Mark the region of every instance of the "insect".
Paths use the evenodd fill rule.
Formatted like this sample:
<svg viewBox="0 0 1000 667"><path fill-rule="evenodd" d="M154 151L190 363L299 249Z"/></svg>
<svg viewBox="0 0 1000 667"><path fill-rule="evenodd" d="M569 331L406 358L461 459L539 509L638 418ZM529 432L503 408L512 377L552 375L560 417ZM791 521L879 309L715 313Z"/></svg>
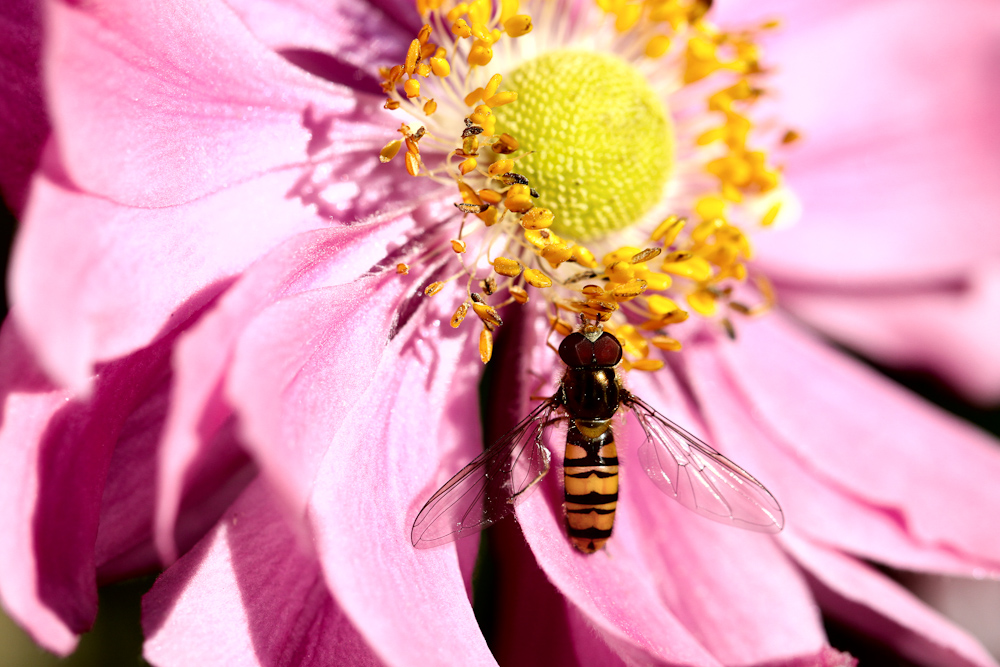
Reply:
<svg viewBox="0 0 1000 667"><path fill-rule="evenodd" d="M603 548L611 536L618 497L618 460L611 418L623 407L632 411L646 436L637 453L644 469L659 489L702 516L757 532L774 533L781 531L784 520L781 507L764 486L736 464L653 409L623 387L618 366L623 356L620 341L597 325L586 325L563 340L557 352L567 367L555 393L440 488L425 504L411 528L412 545L422 548L440 545L480 531L507 515L527 495L550 469L550 454L542 439L547 428L560 421L568 421L563 469L566 522L569 539L579 551L590 554ZM559 410L565 417L553 417Z"/></svg>

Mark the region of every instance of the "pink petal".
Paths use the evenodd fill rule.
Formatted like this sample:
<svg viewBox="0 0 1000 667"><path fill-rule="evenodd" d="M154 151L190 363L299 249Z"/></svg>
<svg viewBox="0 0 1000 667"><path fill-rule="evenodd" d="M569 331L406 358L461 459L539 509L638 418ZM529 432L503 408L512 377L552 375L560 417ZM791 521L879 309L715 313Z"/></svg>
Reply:
<svg viewBox="0 0 1000 667"><path fill-rule="evenodd" d="M798 561L815 577L817 595L821 604L833 617L886 643L905 657L922 665L939 665L943 667L993 666L997 664L973 638L928 608L902 587L858 561L803 539L789 537L784 542Z"/></svg>
<svg viewBox="0 0 1000 667"><path fill-rule="evenodd" d="M328 412L350 409L336 431L325 435L329 453L322 459L310 501L309 514L328 585L354 625L386 663L396 665L495 665L472 613L467 585L477 545L475 540L461 540L457 545L417 551L410 543L410 527L421 505L455 470L481 450L476 386L481 367L468 324L456 332L445 324L456 304L446 291L436 295L389 344L373 379L346 407L329 403ZM302 374L313 377L317 392L325 376L307 367ZM344 381L350 382L350 370L344 369Z"/></svg>
<svg viewBox="0 0 1000 667"><path fill-rule="evenodd" d="M14 618L45 648L61 655L69 654L76 646L75 629L39 595L32 519L39 495L38 457L46 427L51 419L70 399L68 392L55 389L35 365L18 332L13 317L8 317L0 331L0 383L4 394L2 428L0 432L0 474L4 475L0 488L0 532L5 536L0 542L0 591L5 611ZM92 607L90 620L96 610L96 589L92 587L84 595L84 605Z"/></svg>
<svg viewBox="0 0 1000 667"><path fill-rule="evenodd" d="M307 209L285 196L297 178L293 172L279 172L179 207L152 210L126 207L84 194L48 177L36 179L35 188L15 249L12 272L12 300L21 313L22 329L36 350L43 368L57 381L80 391L89 384L92 366L96 362L122 356L150 342L217 295L236 274L271 247L298 232L324 224Z"/></svg>
<svg viewBox="0 0 1000 667"><path fill-rule="evenodd" d="M238 410L242 435L263 472L289 506L294 517L304 510L320 465L330 446L329 436L335 432L373 380L392 330L400 297L415 288L410 279L393 273L336 287L317 289L287 298L271 306L246 327L236 348L225 389L229 402Z"/></svg>
<svg viewBox="0 0 1000 667"><path fill-rule="evenodd" d="M761 257L775 276L823 278L840 284L876 280L896 282L962 274L967 266L1000 254L1000 232L989 211L997 209L1000 172L1000 127L993 121L1000 97L995 45L1000 37L1000 9L990 0L908 2L896 0L864 4L848 11L830 11L823 21L808 21L808 29L797 30L791 19L771 48L769 59L781 65L775 80L775 104L785 122L803 132L804 140L784 158L789 183L804 204L804 220L793 229L755 239Z"/></svg>
<svg viewBox="0 0 1000 667"><path fill-rule="evenodd" d="M225 431L233 412L220 391L232 360L233 348L244 329L265 307L286 296L334 282L351 280L374 265L385 256L387 244L418 223L409 215L399 215L362 225L307 232L292 238L252 266L199 324L183 336L174 355L175 377L171 400L171 407L160 456L159 496L157 521L158 545L168 563L175 558L173 545L174 527L184 482L196 460L212 448L220 429Z"/></svg>
<svg viewBox="0 0 1000 667"><path fill-rule="evenodd" d="M332 75L321 76L358 89L374 87L377 95L379 91L377 84L381 79L378 68L404 62L407 47L419 30L421 22L412 3L400 2L387 9L378 8L377 3L342 0L319 2L315 0L263 1L238 0L231 3L233 9L259 39L294 62L310 53L315 64L325 63L338 71Z"/></svg>
<svg viewBox="0 0 1000 667"><path fill-rule="evenodd" d="M717 342L688 345L685 350L694 398L711 429L710 443L746 469L775 495L785 512L786 525L781 537L795 535L898 568L967 574L998 567L997 561L977 559L935 542L926 543L910 533L895 512L871 504L839 484L832 484L809 460L798 455L794 448L770 430L767 415L754 406L754 400L743 393Z"/></svg>
<svg viewBox="0 0 1000 667"><path fill-rule="evenodd" d="M147 639L144 652L146 659L159 667L198 665L346 665L381 665L324 586L319 564L285 523L263 484L257 481L248 488L213 531L202 540L196 548L164 573L143 600L143 624Z"/></svg>
<svg viewBox="0 0 1000 667"><path fill-rule="evenodd" d="M73 648L76 635L89 629L97 613L97 599L95 551L105 485L116 444L122 439L155 437L164 416L162 398L170 378L169 352L174 336L163 337L157 344L99 368L91 399L84 401L52 386L34 363L19 331L19 320L7 319L0 337L4 361L0 378L5 394L3 428L0 434L0 464L4 534L0 586L7 609L45 646L63 654ZM119 498L129 512L142 512L141 499ZM120 532L105 542L113 549L126 538Z"/></svg>
<svg viewBox="0 0 1000 667"><path fill-rule="evenodd" d="M260 175L276 167L304 162L312 135L306 112L347 114L359 106L347 93L302 73L256 40L224 3L176 0L151 4L132 2L74 5L52 2L48 6L46 68L50 108L61 154L71 178L84 189L130 205L160 207L185 202Z"/></svg>
<svg viewBox="0 0 1000 667"><path fill-rule="evenodd" d="M7 205L16 215L20 214L26 201L31 174L38 164L44 142L49 133L49 124L43 100L40 70L41 36L41 8L31 0L6 0L0 8L0 79L5 90L0 98L0 153L4 156L0 163L0 190Z"/></svg>
<svg viewBox="0 0 1000 667"><path fill-rule="evenodd" d="M933 289L905 290L895 293L891 290L849 290L827 289L794 282L779 287L781 305L799 317L839 341L881 362L903 368L930 370L984 404L990 404L1000 398L1000 347L996 343L995 331L1000 330L1000 264L995 263L980 270L971 269L961 284Z"/></svg>
<svg viewBox="0 0 1000 667"><path fill-rule="evenodd" d="M1000 560L1000 537L993 531L983 531L980 517L1000 510L1000 493L993 482L1000 474L1000 461L994 440L906 392L880 376L802 334L775 315L741 325L738 343L727 350L733 381L749 403L748 409L766 424L770 434L818 480L896 517L914 541L956 551L967 559Z"/></svg>

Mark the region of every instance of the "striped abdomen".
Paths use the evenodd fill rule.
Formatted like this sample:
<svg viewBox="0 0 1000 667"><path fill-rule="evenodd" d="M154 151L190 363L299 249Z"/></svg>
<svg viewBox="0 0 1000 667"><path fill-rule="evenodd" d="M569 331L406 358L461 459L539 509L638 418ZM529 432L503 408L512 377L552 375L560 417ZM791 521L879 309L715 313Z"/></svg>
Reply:
<svg viewBox="0 0 1000 667"><path fill-rule="evenodd" d="M569 537L576 548L585 553L592 553L602 548L611 535L618 496L618 460L610 420L597 420L585 422L581 420L570 420L564 463L565 491L565 505Z"/></svg>

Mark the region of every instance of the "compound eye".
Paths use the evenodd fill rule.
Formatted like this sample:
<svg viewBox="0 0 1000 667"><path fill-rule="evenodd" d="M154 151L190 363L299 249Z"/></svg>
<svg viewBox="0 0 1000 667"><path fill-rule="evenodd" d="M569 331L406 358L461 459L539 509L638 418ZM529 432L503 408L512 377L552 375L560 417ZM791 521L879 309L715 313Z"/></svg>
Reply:
<svg viewBox="0 0 1000 667"><path fill-rule="evenodd" d="M594 356L594 344L589 340L580 332L574 332L565 338L560 345L559 350L559 356L566 365L570 367L579 367L592 365Z"/></svg>
<svg viewBox="0 0 1000 667"><path fill-rule="evenodd" d="M622 357L622 346L615 336L607 332L603 332L601 336L594 342L594 355L595 365L602 366L614 366L618 364Z"/></svg>

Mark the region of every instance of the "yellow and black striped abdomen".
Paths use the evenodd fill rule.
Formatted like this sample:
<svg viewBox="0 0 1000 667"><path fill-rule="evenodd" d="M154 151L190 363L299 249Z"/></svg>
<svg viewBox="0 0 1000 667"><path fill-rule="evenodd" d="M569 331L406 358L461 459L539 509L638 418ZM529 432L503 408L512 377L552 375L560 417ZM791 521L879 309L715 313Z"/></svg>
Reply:
<svg viewBox="0 0 1000 667"><path fill-rule="evenodd" d="M618 460L610 420L590 421L570 420L564 463L565 493L565 505L569 537L576 548L585 553L592 553L602 548L611 535L618 496Z"/></svg>

